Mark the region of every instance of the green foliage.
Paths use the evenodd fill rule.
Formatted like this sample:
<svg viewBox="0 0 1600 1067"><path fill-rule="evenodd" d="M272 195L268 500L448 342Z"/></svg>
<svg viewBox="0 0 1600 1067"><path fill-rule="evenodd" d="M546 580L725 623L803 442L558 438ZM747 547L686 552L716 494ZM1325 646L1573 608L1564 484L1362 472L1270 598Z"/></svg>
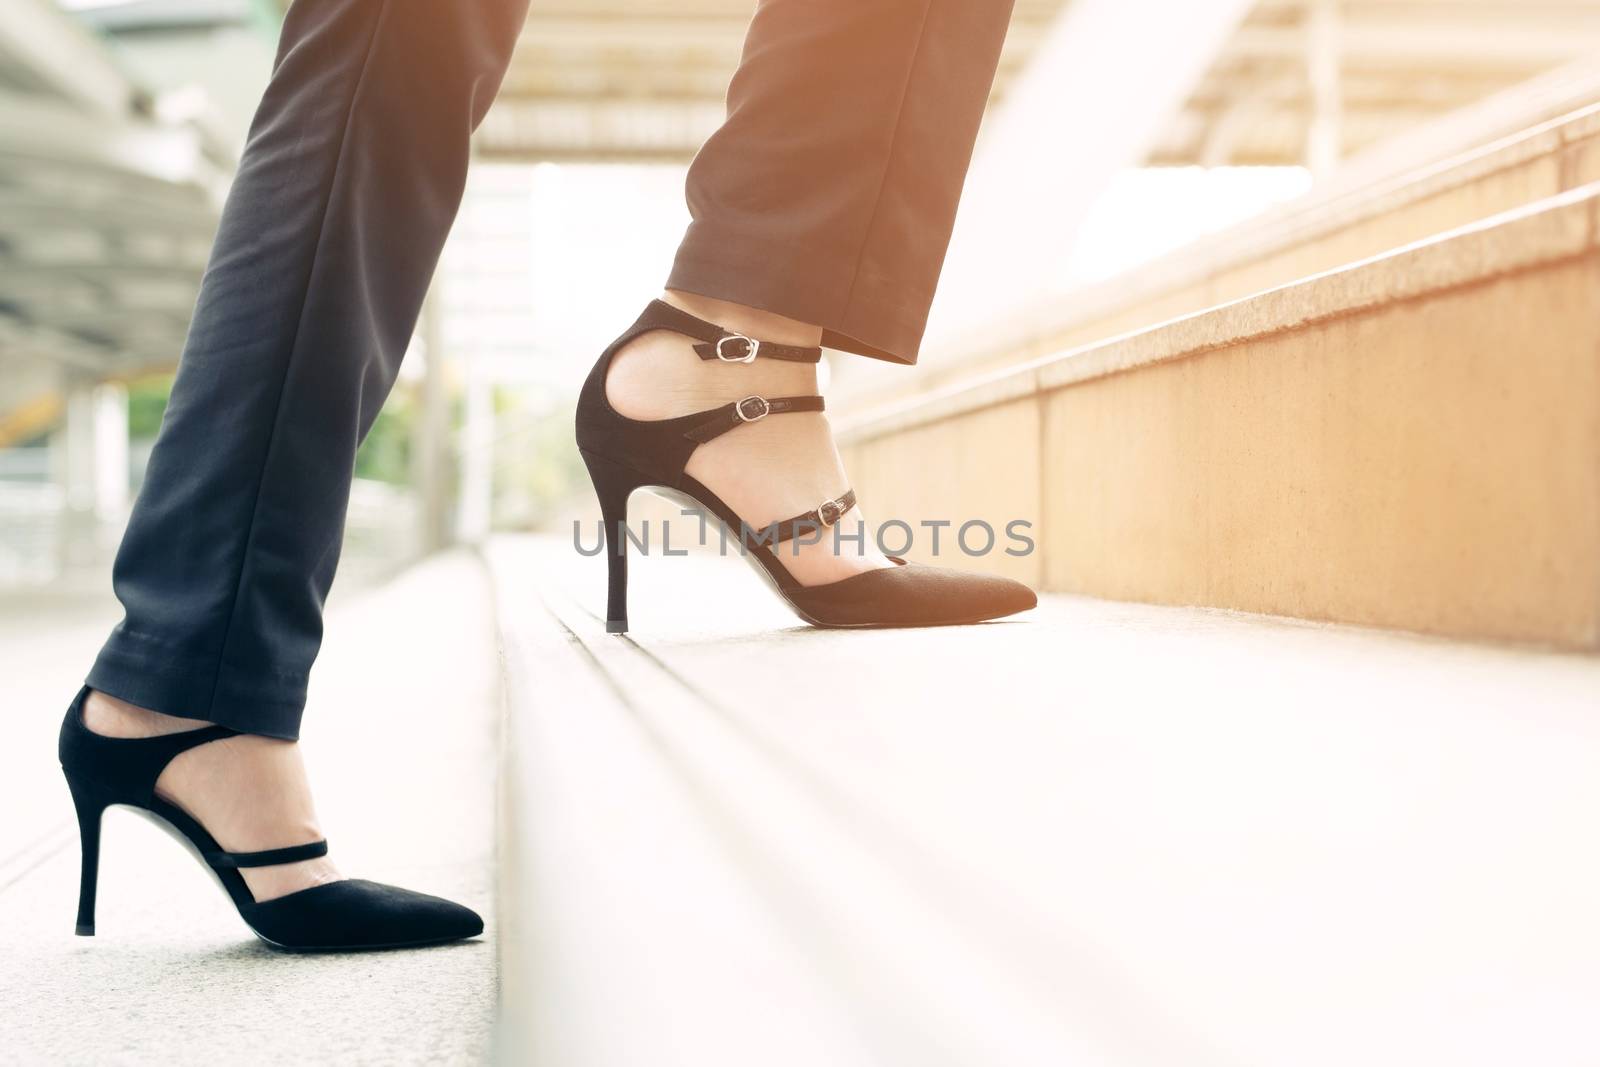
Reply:
<svg viewBox="0 0 1600 1067"><path fill-rule="evenodd" d="M409 390L401 388L395 391L377 418L356 459L356 476L399 485L410 483L411 429L413 421L413 398ZM162 376L132 381L128 387L129 437L135 441L153 439L158 432L171 392L172 376Z"/></svg>
<svg viewBox="0 0 1600 1067"><path fill-rule="evenodd" d="M499 389L495 394L494 493L495 526L522 530L549 524L586 491L586 476L572 439L572 397L548 395L541 390ZM420 413L418 390L401 382L381 410L356 457L356 476L403 487L413 484L413 430ZM148 441L156 436L170 396L172 377L160 376L128 383L130 439ZM460 458L452 455L444 476L453 481ZM456 398L452 423L460 427L460 399Z"/></svg>
<svg viewBox="0 0 1600 1067"><path fill-rule="evenodd" d="M501 389L496 396L497 428L494 469L494 526L500 529L534 529L547 527L558 520L575 499L587 492L587 476L573 439L572 397L545 395L536 390L525 392Z"/></svg>
<svg viewBox="0 0 1600 1067"><path fill-rule="evenodd" d="M173 378L168 375L134 381L128 384L128 409L129 437L133 440L147 440L156 437L170 394Z"/></svg>
<svg viewBox="0 0 1600 1067"><path fill-rule="evenodd" d="M409 485L412 480L412 436L416 413L414 390L401 387L395 389L379 414L356 456L355 472L357 477L398 485Z"/></svg>

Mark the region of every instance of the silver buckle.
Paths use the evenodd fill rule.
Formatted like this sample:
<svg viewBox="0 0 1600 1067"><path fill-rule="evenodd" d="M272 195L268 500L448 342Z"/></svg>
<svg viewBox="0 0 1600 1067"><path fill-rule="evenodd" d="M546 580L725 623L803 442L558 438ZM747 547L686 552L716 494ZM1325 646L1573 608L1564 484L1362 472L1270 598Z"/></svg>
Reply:
<svg viewBox="0 0 1600 1067"><path fill-rule="evenodd" d="M740 334L733 334L720 338L716 343L715 353L718 359L726 363L737 363L748 364L756 360L760 347L760 342L753 338ZM748 351L746 355L739 357L730 357L724 354L723 346L730 341L742 341L747 345Z"/></svg>
<svg viewBox="0 0 1600 1067"><path fill-rule="evenodd" d="M756 422L771 413L771 404L763 397L752 395L737 402L735 406L735 413L740 420L747 423ZM753 401L762 405L759 413L752 416L746 414L745 407Z"/></svg>
<svg viewBox="0 0 1600 1067"><path fill-rule="evenodd" d="M831 499L824 502L817 509L818 516L824 528L829 528L842 520L848 509L844 507L842 499ZM834 512L832 518L829 517L829 508Z"/></svg>

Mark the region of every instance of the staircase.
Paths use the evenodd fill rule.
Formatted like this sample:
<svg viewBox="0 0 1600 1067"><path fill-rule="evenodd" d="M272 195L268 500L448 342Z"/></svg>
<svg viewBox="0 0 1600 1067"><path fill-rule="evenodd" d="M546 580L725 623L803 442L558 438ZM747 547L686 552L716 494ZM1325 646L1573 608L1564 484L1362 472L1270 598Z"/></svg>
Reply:
<svg viewBox="0 0 1600 1067"><path fill-rule="evenodd" d="M1210 241L1119 284L992 330L993 346L957 368L938 363L932 387L895 397L846 389L840 422L847 463L876 520L982 519L999 528L1019 517L1035 524L1036 554L974 561L1053 590L1152 603L1207 606L1589 651L1600 647L1600 108L1592 104L1426 165L1371 179ZM1548 92L1526 107L1548 109ZM1495 121L1513 118L1502 101Z"/></svg>
<svg viewBox="0 0 1600 1067"><path fill-rule="evenodd" d="M1120 1067L1593 1064L1600 1056L1591 1010L1600 993L1600 883L1591 814L1600 803L1600 660L1208 611L1048 595L1037 611L1010 622L929 630L823 631L801 626L737 558L635 558L632 633L605 633L603 560L577 558L565 535L552 541L504 537L489 547L506 661L500 915L501 1062L606 1067L618 1064L931 1067L1105 1065Z"/></svg>

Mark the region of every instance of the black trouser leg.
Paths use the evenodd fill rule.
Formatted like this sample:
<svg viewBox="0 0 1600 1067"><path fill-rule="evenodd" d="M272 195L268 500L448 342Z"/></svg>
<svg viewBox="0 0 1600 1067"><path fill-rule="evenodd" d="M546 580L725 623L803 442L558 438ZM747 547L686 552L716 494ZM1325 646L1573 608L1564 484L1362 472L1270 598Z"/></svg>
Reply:
<svg viewBox="0 0 1600 1067"><path fill-rule="evenodd" d="M470 133L491 102L525 16L525 0L297 0L288 17L277 67L251 134L205 279L168 413L116 564L115 587L127 613L89 674L90 686L146 707L274 736L295 737L322 629L321 610L338 558L355 451L390 389L463 188ZM764 308L825 326L830 345L913 362L1009 15L1011 0L762 0L730 96L730 117L690 169L689 195L694 217L669 285Z"/></svg>
<svg viewBox="0 0 1600 1067"><path fill-rule="evenodd" d="M114 585L126 612L89 674L89 685L142 706L268 735L295 737L322 629L321 609L336 568L357 447L390 390L463 189L471 133L494 97L524 19L528 0L297 0L288 13L275 71L253 126L208 267L165 420L116 563Z"/></svg>
<svg viewBox="0 0 1600 1067"><path fill-rule="evenodd" d="M755 306L823 327L830 346L905 363L915 362L973 147L1011 14L1012 0L761 0L729 96L727 121L702 149L688 176L688 200L693 218L668 283L669 287Z"/></svg>

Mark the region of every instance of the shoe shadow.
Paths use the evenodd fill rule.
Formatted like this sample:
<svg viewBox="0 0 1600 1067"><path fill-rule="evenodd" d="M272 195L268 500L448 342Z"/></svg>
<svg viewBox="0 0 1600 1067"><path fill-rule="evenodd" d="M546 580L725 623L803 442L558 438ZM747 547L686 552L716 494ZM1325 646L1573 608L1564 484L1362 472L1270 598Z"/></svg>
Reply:
<svg viewBox="0 0 1600 1067"><path fill-rule="evenodd" d="M316 958L331 959L417 953L443 953L453 951L471 951L493 948L487 940L479 938L437 944L370 948L301 950L279 948L259 940L242 941L197 953L189 958L217 964L259 964L264 961L300 958Z"/></svg>

